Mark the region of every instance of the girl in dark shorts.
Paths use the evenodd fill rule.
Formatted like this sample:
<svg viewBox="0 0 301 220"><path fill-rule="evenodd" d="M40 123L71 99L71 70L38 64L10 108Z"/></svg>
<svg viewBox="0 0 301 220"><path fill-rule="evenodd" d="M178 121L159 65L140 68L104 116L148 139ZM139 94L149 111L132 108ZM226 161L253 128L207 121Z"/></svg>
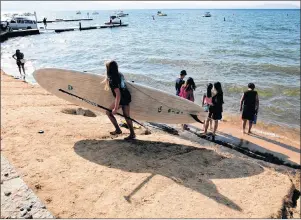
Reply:
<svg viewBox="0 0 301 220"><path fill-rule="evenodd" d="M243 93L240 103L240 113L242 110L242 117L243 123L242 121L243 131L244 135L245 133L245 129L247 121L248 119L249 121L249 125L248 134L250 134L255 115L257 115L259 107L259 101L258 94L255 90L254 92L255 86L253 83L249 83L248 86L248 90Z"/></svg>
<svg viewBox="0 0 301 220"><path fill-rule="evenodd" d="M203 107L205 112L209 112L209 109L212 104L212 91L213 85L210 83L209 83L206 88L207 92L203 95L202 106ZM210 119L209 124L210 124L210 128L212 131L212 122ZM204 123L203 128L205 131L205 125Z"/></svg>
<svg viewBox="0 0 301 220"><path fill-rule="evenodd" d="M116 62L115 61L111 61L107 63L106 62L107 73L106 88L104 89L108 90L108 86L111 89L112 93L115 98L115 101L111 104L112 105L108 108L112 110L112 112L108 111L106 111L106 113L115 128L115 131L109 133L112 135L121 134L122 132L119 126L115 117L114 116L117 112L120 107L122 107L124 117L125 116L130 117L130 109L131 95L126 86L124 77L118 70L118 66ZM123 139L128 140L135 139L136 137L134 132L132 120L128 119L126 119L126 121L130 131L130 135Z"/></svg>
<svg viewBox="0 0 301 220"><path fill-rule="evenodd" d="M214 82L214 89L216 90L216 94L212 97L212 104L209 108L209 111L208 118L206 119L204 131L204 135L207 135L207 132L210 120L214 120L214 127L212 135L212 139L215 140L215 134L218 127L218 120L221 120L222 118L222 112L223 110L222 105L224 104L223 99L223 93L222 89L221 84L220 82L216 82L215 84Z"/></svg>

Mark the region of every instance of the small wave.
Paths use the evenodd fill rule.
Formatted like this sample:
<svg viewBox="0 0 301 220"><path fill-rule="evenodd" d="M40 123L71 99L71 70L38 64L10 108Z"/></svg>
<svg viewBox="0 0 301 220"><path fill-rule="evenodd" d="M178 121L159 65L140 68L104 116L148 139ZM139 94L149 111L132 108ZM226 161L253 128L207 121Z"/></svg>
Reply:
<svg viewBox="0 0 301 220"><path fill-rule="evenodd" d="M292 89L287 89L283 90L283 94L287 96L294 97L300 97L300 88L290 88Z"/></svg>
<svg viewBox="0 0 301 220"><path fill-rule="evenodd" d="M283 66L271 64L260 64L258 65L252 65L250 66L259 71L263 71L279 73L285 73L291 75L300 75L300 66L295 66L297 65L291 66Z"/></svg>
<svg viewBox="0 0 301 220"><path fill-rule="evenodd" d="M276 85L269 88L259 88L255 91L257 91L260 98L267 98L283 96L292 97L300 97L300 88L283 88L283 86L280 86ZM226 84L224 85L225 89L224 90L229 94L242 94L247 89L245 85L236 85Z"/></svg>
<svg viewBox="0 0 301 220"><path fill-rule="evenodd" d="M181 66L182 65L190 65L190 61L186 60L177 60L173 59L159 58L149 58L148 61L149 63L158 64L168 64Z"/></svg>
<svg viewBox="0 0 301 220"><path fill-rule="evenodd" d="M262 25L258 25L258 29L259 28L265 31L276 31L274 32L283 31L298 31L298 29L296 28L292 28L284 26L278 27L280 26L274 25L268 26Z"/></svg>

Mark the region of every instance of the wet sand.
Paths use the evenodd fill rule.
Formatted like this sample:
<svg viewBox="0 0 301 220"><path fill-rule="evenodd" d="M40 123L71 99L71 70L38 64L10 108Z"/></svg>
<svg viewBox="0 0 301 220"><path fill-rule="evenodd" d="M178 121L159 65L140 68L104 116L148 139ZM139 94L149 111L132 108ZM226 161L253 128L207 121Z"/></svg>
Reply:
<svg viewBox="0 0 301 220"><path fill-rule="evenodd" d="M129 132L123 128L124 135L112 137L108 133L113 129L107 117L102 113L95 112L98 117L88 117L63 113L64 108L78 109L79 107L53 96L38 86L34 86L1 74L1 152L16 169L19 174L55 217L64 218L260 218L281 217L288 206L285 201L290 200L296 187L301 187L298 180L299 171L285 166L279 166L251 158L238 152L202 139L191 140L168 134L154 129L151 135L143 135L143 129L137 129L137 141L127 142L122 140ZM290 148L280 147L270 141L251 136L243 137L248 141L268 150L287 155L288 160L295 161L294 149L300 149L295 140L282 133L285 138L261 135L271 140L287 144ZM241 140L238 125L222 121L219 136L226 134ZM294 217L300 217L300 212L295 211ZM2 216L5 211L1 205ZM296 206L300 207L300 198Z"/></svg>

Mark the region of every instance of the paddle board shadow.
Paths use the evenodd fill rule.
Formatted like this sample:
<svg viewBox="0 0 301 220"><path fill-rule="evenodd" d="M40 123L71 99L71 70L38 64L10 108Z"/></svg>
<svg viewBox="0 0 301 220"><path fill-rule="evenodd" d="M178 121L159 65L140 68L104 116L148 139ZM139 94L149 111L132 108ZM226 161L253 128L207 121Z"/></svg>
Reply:
<svg viewBox="0 0 301 220"><path fill-rule="evenodd" d="M223 179L242 178L259 174L264 171L262 167L257 164L238 158L227 158L216 153L215 151L202 148L197 148L193 146L175 144L173 143L138 140L130 142L126 142L122 140L83 140L75 143L74 148L75 152L80 156L90 161L100 165L123 170L127 172L142 173L149 173L152 175L161 175L171 179L178 184L194 190L212 199L221 204L238 211L242 211L241 207L219 192L212 180L215 179ZM137 188L140 189L143 184ZM124 197L129 200L128 196ZM138 190L136 188L133 193Z"/></svg>

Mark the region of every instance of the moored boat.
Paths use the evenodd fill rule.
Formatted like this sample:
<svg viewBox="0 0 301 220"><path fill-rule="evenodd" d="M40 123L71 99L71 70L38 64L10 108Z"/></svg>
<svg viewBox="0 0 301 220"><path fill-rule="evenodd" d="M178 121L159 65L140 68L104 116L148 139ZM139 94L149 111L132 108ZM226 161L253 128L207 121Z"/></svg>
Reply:
<svg viewBox="0 0 301 220"><path fill-rule="evenodd" d="M157 14L159 16L167 16L167 14L163 13L160 11L158 11Z"/></svg>
<svg viewBox="0 0 301 220"><path fill-rule="evenodd" d="M203 16L204 17L211 17L211 16L210 12L206 12Z"/></svg>

